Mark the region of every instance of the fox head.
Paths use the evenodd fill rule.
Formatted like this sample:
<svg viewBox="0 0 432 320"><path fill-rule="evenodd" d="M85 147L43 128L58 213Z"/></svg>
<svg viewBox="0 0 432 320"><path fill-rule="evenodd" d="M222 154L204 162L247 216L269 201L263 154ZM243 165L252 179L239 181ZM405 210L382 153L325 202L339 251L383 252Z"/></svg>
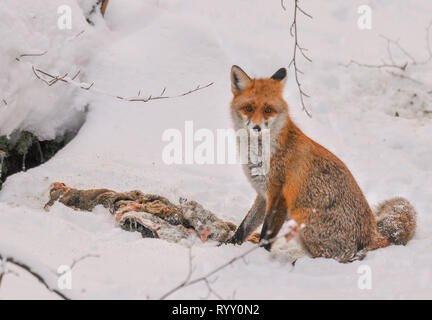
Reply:
<svg viewBox="0 0 432 320"><path fill-rule="evenodd" d="M284 127L288 113L288 107L282 96L283 87L286 80L287 73L285 68L281 68L269 78L255 79L250 78L240 67L234 65L231 69L231 88L234 96L231 105L231 114L234 124L235 129L246 129L260 132L264 129L269 129L272 136L277 135L280 130Z"/></svg>

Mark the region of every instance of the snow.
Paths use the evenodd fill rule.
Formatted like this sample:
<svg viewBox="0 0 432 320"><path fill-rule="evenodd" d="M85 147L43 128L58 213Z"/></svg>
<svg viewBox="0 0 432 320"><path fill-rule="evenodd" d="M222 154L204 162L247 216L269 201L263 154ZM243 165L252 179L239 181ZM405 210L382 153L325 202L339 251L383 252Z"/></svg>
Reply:
<svg viewBox="0 0 432 320"><path fill-rule="evenodd" d="M32 130L42 139L51 139L77 127L85 106L89 105L86 120L76 137L53 158L39 167L10 176L0 192L0 248L15 248L20 256L54 271L87 254L100 255L80 262L72 269L73 285L70 295L86 299L156 299L185 279L188 271L188 248L184 245L153 239L142 239L139 233L128 233L119 228L107 210L98 207L91 213L75 211L56 203L48 213L43 210L51 182L60 181L74 188L107 188L119 191L139 190L162 195L177 203L180 197L195 200L225 220L240 223L256 196L238 164L185 164L167 165L161 160L165 144L161 137L166 128L185 131L185 121L193 120L194 129L207 128L211 130L231 128L229 113L230 92L229 69L236 63L252 76L269 76L291 60L293 41L288 31L292 17L292 1L286 1L287 12L281 8L280 1L224 0L217 1L185 0L110 0L104 19L96 18L94 27L87 24L84 14L88 8L86 1L65 0L21 1L5 0L0 3L0 45L0 98L8 102L0 107L0 134L10 134L15 128ZM299 258L293 268L287 256L301 249L282 247L271 254L264 250L256 250L241 261L221 271L212 286L223 298L256 299L342 298L393 299L432 298L432 191L432 121L422 110L432 110L430 64L407 67L406 74L421 84L389 74L385 71L346 65L350 60L379 65L382 59L387 60L386 42L380 35L396 39L420 62L428 58L425 46L426 28L432 18L430 0L373 1L373 30L358 30L357 9L364 1L312 1L302 4L314 18L299 17L299 38L314 62L300 61L302 86L312 97L305 102L314 117L310 118L301 110L292 70L284 92L291 116L306 134L331 150L348 165L372 206L393 196L406 196L418 211L418 232L406 246L393 246L369 252L364 260L347 264L325 259ZM142 96L157 95L166 87L166 95L173 95L213 82L213 86L180 98L143 102L128 102L61 83L49 87L36 79L31 69L32 64L57 74L82 72L79 79L114 95L135 96L139 90ZM198 239L192 248L194 270L193 278L207 272L250 248L253 244L217 246L214 242L201 243ZM21 275L6 274L0 288L0 298L59 298L21 270L13 269ZM175 293L171 298L197 299L207 295L206 284L200 283ZM71 30L58 30L57 23L59 4L72 7L73 21ZM370 266L373 289L359 289L360 266ZM44 56L15 58L24 53L45 52ZM407 59L393 48L395 61L402 62Z"/></svg>
<svg viewBox="0 0 432 320"><path fill-rule="evenodd" d="M62 75L66 73L75 74L80 70L84 70L88 63L91 55L91 50L98 48L98 40L96 32L88 25L82 12L76 1L70 0L63 1L61 5L69 6L72 11L72 29L59 29L57 20L60 16L57 12L59 1L53 0L42 1L23 1L5 0L0 3L0 36L8 41L2 41L0 45L0 54L2 58L0 62L0 79L1 99L7 102L0 107L0 135L7 135L18 129L31 131L43 140L49 140L68 132L78 129L83 120L84 106L75 100L76 89L60 84L53 89L35 78L31 66ZM21 55L38 55L21 57ZM84 71L81 77L85 77Z"/></svg>

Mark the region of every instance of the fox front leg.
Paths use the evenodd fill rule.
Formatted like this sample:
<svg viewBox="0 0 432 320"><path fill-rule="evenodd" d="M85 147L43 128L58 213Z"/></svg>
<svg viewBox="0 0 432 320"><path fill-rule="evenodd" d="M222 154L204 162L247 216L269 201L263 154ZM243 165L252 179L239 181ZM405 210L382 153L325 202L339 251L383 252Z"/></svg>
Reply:
<svg viewBox="0 0 432 320"><path fill-rule="evenodd" d="M276 237L280 230L287 217L288 213L285 199L282 193L278 193L277 196L268 200L267 209L261 234L260 238L260 242L266 250L270 250L275 237Z"/></svg>
<svg viewBox="0 0 432 320"><path fill-rule="evenodd" d="M240 225L237 229L234 235L227 243L239 244L243 243L246 239L257 227L263 223L265 215L266 206L266 202L265 198L260 195L258 195L252 207Z"/></svg>

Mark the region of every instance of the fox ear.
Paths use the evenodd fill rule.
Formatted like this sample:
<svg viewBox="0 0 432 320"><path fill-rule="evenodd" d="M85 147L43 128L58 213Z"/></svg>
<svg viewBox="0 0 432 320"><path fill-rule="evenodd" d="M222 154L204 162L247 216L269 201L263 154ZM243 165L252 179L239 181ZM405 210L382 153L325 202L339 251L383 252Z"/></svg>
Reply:
<svg viewBox="0 0 432 320"><path fill-rule="evenodd" d="M235 94L239 94L248 88L252 83L252 81L250 77L239 67L235 65L233 65L231 69L231 88L233 93Z"/></svg>
<svg viewBox="0 0 432 320"><path fill-rule="evenodd" d="M271 77L271 79L284 83L286 81L287 77L287 72L285 68L280 68L279 70L274 73Z"/></svg>

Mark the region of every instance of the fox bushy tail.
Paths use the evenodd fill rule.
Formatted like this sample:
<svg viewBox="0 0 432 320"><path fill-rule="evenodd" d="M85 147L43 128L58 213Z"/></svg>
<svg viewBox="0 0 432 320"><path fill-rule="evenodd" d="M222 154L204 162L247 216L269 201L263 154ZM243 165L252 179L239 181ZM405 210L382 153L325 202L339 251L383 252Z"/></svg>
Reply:
<svg viewBox="0 0 432 320"><path fill-rule="evenodd" d="M412 205L404 198L397 197L383 202L376 208L375 213L377 225L377 234L372 249L375 249L387 246L391 244L400 245L406 245L407 243L414 235L416 227L416 211Z"/></svg>

